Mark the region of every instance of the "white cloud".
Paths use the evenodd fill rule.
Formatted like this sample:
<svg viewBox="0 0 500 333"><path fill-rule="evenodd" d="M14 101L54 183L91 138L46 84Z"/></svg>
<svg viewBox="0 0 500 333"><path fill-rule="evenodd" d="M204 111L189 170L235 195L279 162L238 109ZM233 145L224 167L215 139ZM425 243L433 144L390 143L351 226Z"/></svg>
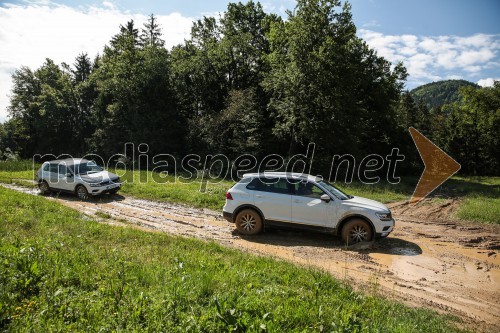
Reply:
<svg viewBox="0 0 500 333"><path fill-rule="evenodd" d="M362 27L365 28L374 28L379 27L382 25L376 20L372 20L362 24Z"/></svg>
<svg viewBox="0 0 500 333"><path fill-rule="evenodd" d="M0 121L5 120L7 113L8 98L11 88L11 74L23 64L33 69L37 68L44 62L45 58L50 58L57 63L65 62L72 64L76 56L83 52L88 53L91 58L102 52L104 45L108 43L112 36L119 32L119 26L133 19L137 27L142 27L148 16L141 14L125 12L118 9L109 1L104 1L101 6L92 6L75 8L64 5L55 4L49 1L28 2L24 5L4 4L0 6ZM189 37L193 19L185 17L178 13L172 13L168 15L157 15L167 47L181 43L184 39Z"/></svg>
<svg viewBox="0 0 500 333"><path fill-rule="evenodd" d="M481 79L477 81L477 83L479 86L486 87L492 87L495 81L500 81L500 78L484 78L486 79Z"/></svg>
<svg viewBox="0 0 500 333"><path fill-rule="evenodd" d="M416 85L446 78L461 78L476 81L478 76L496 75L500 70L499 56L500 52L500 35L477 34L465 37L455 36L428 36L406 35L386 35L370 30L360 29L358 35L362 38L382 56L392 62L403 61L410 75L408 81L408 85Z"/></svg>

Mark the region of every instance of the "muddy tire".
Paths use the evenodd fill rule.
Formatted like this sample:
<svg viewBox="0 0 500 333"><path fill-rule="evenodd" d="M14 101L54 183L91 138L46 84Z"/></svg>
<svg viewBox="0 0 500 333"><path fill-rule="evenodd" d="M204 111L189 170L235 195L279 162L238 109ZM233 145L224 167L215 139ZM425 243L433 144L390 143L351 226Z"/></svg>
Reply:
<svg viewBox="0 0 500 333"><path fill-rule="evenodd" d="M112 195L118 194L116 193L120 190L118 188L116 189L111 190L108 192Z"/></svg>
<svg viewBox="0 0 500 333"><path fill-rule="evenodd" d="M343 226L341 234L342 242L347 245L352 245L361 242L368 242L373 240L373 232L369 224L365 221L361 219L354 219L349 221Z"/></svg>
<svg viewBox="0 0 500 333"><path fill-rule="evenodd" d="M263 227L262 219L259 213L252 209L245 209L237 214L235 222L236 226L239 233L245 235L254 235L259 233L262 231Z"/></svg>
<svg viewBox="0 0 500 333"><path fill-rule="evenodd" d="M41 194L44 195L48 194L50 191L50 189L48 183L45 181L41 181L38 185L38 187L40 191Z"/></svg>
<svg viewBox="0 0 500 333"><path fill-rule="evenodd" d="M75 190L76 194L80 200L84 201L88 199L89 197L89 195L87 189L82 185L78 185Z"/></svg>

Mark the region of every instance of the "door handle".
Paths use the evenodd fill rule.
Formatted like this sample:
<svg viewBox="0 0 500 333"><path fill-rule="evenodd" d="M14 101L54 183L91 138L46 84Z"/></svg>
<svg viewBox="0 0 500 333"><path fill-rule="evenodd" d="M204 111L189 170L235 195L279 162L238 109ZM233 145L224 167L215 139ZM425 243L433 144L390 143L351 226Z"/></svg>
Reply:
<svg viewBox="0 0 500 333"><path fill-rule="evenodd" d="M256 198L262 198L262 195L255 195Z"/></svg>
<svg viewBox="0 0 500 333"><path fill-rule="evenodd" d="M297 199L293 200L294 203L301 203L301 201Z"/></svg>

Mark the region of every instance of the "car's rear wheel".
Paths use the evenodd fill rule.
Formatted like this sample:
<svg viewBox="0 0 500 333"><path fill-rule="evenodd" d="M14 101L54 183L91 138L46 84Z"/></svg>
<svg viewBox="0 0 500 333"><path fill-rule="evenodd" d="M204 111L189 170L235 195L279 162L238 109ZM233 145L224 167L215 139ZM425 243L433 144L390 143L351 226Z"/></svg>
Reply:
<svg viewBox="0 0 500 333"><path fill-rule="evenodd" d="M262 231L263 227L262 219L259 213L252 209L245 209L238 213L235 221L237 229L240 234L247 235L253 235L257 234Z"/></svg>
<svg viewBox="0 0 500 333"><path fill-rule="evenodd" d="M87 200L89 196L87 189L82 185L78 185L76 189L76 193L79 199L82 200Z"/></svg>
<svg viewBox="0 0 500 333"><path fill-rule="evenodd" d="M38 185L40 192L43 195L47 194L51 191L50 190L48 183L45 181L41 181Z"/></svg>
<svg viewBox="0 0 500 333"><path fill-rule="evenodd" d="M361 219L354 219L347 222L342 229L342 233L341 233L343 244L350 245L355 244L361 242L365 242L373 240L373 232L369 224L365 221Z"/></svg>

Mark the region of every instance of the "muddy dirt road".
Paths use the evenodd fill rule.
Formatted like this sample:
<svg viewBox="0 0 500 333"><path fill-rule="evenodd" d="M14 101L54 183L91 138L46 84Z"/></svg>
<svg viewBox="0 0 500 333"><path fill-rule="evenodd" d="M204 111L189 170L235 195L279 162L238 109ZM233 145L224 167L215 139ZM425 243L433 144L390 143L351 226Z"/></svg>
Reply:
<svg viewBox="0 0 500 333"><path fill-rule="evenodd" d="M396 220L396 230L387 238L366 246L345 248L339 242L328 235L299 232L271 231L252 237L240 237L233 225L223 220L219 212L125 197L119 195L102 197L83 202L70 195L53 195L48 198L97 218L106 223L118 225L130 225L149 230L163 231L172 234L215 241L225 246L236 248L252 253L274 257L320 268L331 273L338 278L349 281L356 289L380 293L410 305L430 307L441 312L457 315L463 319L466 326L481 330L500 331L500 226L473 224L450 220L446 218L458 203L452 199L438 205L419 204L416 209L409 209L406 203L398 203L390 205ZM19 186L3 184L5 187L36 195L37 190Z"/></svg>

